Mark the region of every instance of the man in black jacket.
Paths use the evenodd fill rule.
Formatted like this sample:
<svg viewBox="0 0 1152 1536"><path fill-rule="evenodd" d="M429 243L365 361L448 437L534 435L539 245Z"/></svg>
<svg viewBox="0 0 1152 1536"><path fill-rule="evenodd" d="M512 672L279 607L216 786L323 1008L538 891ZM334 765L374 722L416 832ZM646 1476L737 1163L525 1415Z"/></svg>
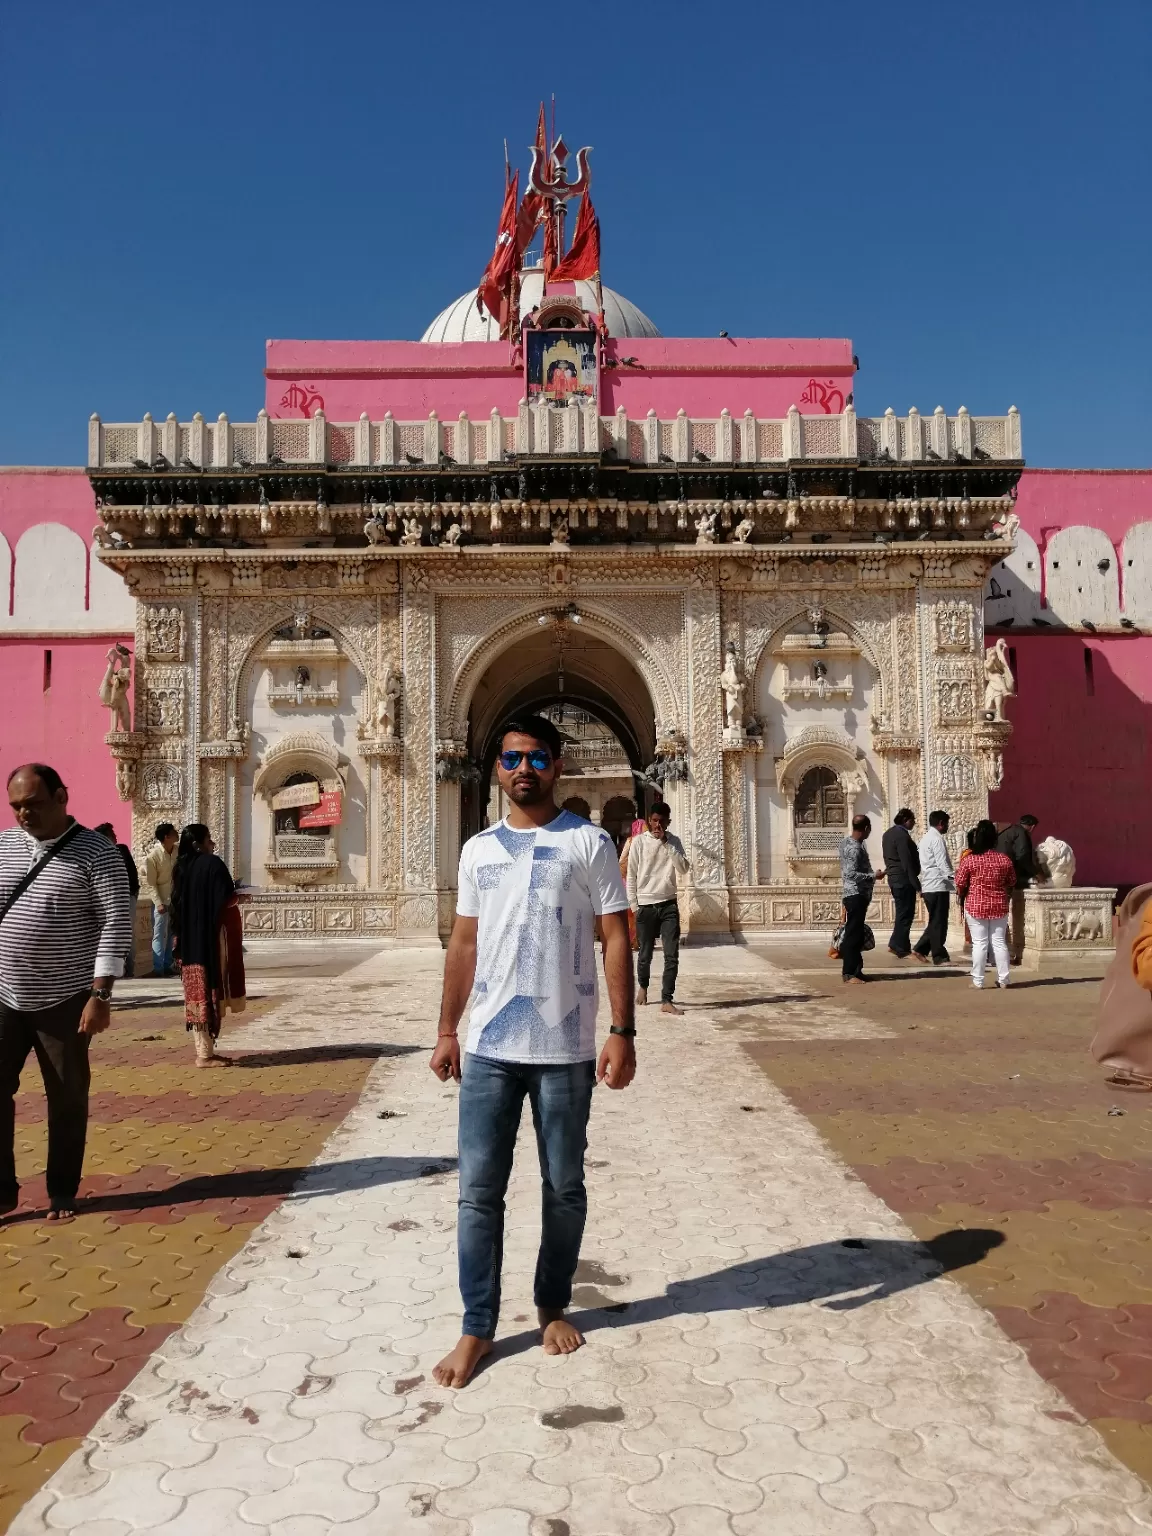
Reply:
<svg viewBox="0 0 1152 1536"><path fill-rule="evenodd" d="M893 824L883 835L882 846L886 875L894 906L894 925L888 948L899 959L911 954L910 929L915 914L916 898L919 887L920 862L916 845L910 834L915 824L915 813L907 807L897 811Z"/></svg>
<svg viewBox="0 0 1152 1536"><path fill-rule="evenodd" d="M1016 884L1011 894L1010 955L1012 964L1019 965L1022 961L1024 946L1024 890L1030 885L1036 882L1039 876L1032 838L1032 829L1038 825L1038 819L1034 815L1024 814L1001 831L997 840L996 849L1011 859L1016 875Z"/></svg>

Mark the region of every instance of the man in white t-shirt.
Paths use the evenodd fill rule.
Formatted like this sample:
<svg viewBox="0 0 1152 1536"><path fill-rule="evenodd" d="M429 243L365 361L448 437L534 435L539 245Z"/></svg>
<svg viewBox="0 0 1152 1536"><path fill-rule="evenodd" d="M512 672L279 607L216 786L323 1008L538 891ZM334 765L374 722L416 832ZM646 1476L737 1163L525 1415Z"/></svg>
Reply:
<svg viewBox="0 0 1152 1536"><path fill-rule="evenodd" d="M549 720L528 714L508 722L501 733L496 776L512 807L506 819L466 842L460 860L456 918L446 957L441 1017L430 1068L443 1081L460 1081L458 1256L464 1319L461 1340L432 1373L441 1386L463 1387L490 1349L498 1320L505 1195L525 1096L531 1103L543 1184L542 1235L535 1280L535 1300L546 1353L570 1353L584 1340L566 1319L587 1210L583 1163L593 1083L624 1089L635 1073L632 967L625 892L613 843L606 832L555 804L552 791L562 768L560 735ZM595 918L602 918L604 969L614 1023L597 1062ZM469 1023L463 1065L456 1028L470 1004Z"/></svg>

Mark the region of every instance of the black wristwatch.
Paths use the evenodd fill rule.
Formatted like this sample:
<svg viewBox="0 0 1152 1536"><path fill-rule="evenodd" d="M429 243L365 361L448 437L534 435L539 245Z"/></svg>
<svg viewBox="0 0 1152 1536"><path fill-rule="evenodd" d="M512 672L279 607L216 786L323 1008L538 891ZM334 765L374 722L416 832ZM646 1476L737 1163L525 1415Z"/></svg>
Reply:
<svg viewBox="0 0 1152 1536"><path fill-rule="evenodd" d="M631 1026L625 1027L612 1025L610 1028L609 1033L613 1035L629 1038L635 1038L637 1033L635 1028Z"/></svg>
<svg viewBox="0 0 1152 1536"><path fill-rule="evenodd" d="M112 987L100 987L94 986L89 989L89 996L96 1000L107 1003L111 1001L112 995Z"/></svg>

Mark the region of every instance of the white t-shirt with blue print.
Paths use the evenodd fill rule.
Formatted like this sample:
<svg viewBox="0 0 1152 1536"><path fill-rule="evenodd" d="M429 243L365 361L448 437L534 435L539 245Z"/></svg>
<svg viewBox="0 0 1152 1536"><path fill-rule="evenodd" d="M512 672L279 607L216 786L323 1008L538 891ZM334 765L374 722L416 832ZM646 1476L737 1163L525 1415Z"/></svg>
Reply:
<svg viewBox="0 0 1152 1536"><path fill-rule="evenodd" d="M596 1058L597 969L594 920L595 916L626 911L628 903L614 844L606 832L566 810L536 830L518 831L503 821L468 840L460 856L457 915L478 918L477 956L466 1050L484 1058L540 1065L564 1065Z"/></svg>

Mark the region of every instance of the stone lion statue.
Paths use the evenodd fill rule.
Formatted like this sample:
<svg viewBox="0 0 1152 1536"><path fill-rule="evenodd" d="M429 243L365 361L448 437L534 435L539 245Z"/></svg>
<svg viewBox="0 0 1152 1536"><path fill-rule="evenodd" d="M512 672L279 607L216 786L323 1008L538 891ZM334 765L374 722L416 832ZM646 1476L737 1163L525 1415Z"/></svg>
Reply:
<svg viewBox="0 0 1152 1536"><path fill-rule="evenodd" d="M1076 865L1075 854L1068 843L1050 835L1038 844L1036 850L1036 862L1047 883L1055 888L1068 888L1073 885Z"/></svg>

